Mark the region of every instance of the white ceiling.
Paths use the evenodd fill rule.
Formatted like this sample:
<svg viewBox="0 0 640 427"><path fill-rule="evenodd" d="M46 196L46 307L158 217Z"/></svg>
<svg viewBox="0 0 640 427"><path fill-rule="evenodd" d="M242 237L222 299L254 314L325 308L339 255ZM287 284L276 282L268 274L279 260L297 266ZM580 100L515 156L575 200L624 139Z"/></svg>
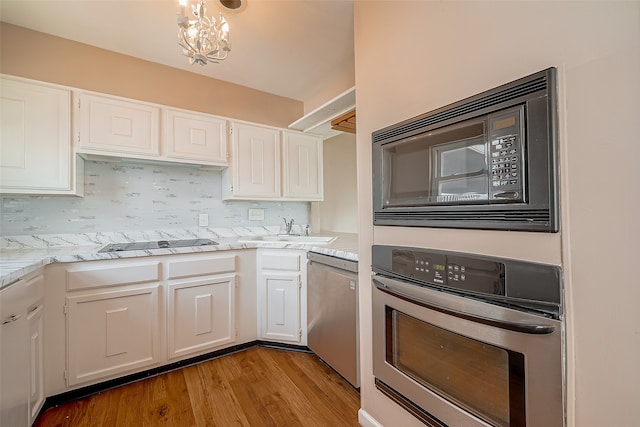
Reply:
<svg viewBox="0 0 640 427"><path fill-rule="evenodd" d="M0 16L2 21L158 63L204 75L305 102L310 100L320 92L330 90L346 75L352 76L354 71L353 28L353 0L247 0L246 8L235 15L219 7L218 0L207 0L207 15L216 17L221 9L230 26L230 38L232 49L227 59L218 64L191 65L177 44L177 0L0 0ZM339 93L329 93L328 99ZM36 55L38 47L34 45Z"/></svg>

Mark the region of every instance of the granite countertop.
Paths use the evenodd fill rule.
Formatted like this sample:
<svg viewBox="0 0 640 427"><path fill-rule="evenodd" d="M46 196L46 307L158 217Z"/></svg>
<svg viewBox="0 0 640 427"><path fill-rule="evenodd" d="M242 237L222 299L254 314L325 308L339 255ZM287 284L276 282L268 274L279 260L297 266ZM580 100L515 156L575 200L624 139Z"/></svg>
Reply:
<svg viewBox="0 0 640 427"><path fill-rule="evenodd" d="M328 244L308 244L276 241L270 242L239 242L249 237L278 234L278 227L252 227L254 228L180 230L109 233L90 233L71 235L19 236L0 238L0 288L7 286L24 276L51 263L86 261L180 254L199 253L229 250L251 249L260 247L298 249L307 250L354 261L358 261L358 239L356 234L328 232L321 232L316 235L329 236L337 236L336 240ZM186 239L207 238L217 241L220 245L128 251L122 252L98 253L106 244L146 241Z"/></svg>

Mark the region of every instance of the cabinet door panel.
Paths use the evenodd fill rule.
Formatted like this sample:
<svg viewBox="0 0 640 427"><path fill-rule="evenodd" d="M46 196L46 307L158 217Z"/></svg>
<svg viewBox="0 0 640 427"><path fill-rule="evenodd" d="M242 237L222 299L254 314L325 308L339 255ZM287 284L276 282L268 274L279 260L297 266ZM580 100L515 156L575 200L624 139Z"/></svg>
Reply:
<svg viewBox="0 0 640 427"><path fill-rule="evenodd" d="M78 146L82 152L83 149L105 151L115 155L120 153L153 156L159 156L159 108L142 103L86 94L80 94L80 141Z"/></svg>
<svg viewBox="0 0 640 427"><path fill-rule="evenodd" d="M71 102L70 91L49 86L2 79L0 101L0 181L3 192L20 193L54 193L58 190L62 191L71 189L71 125L70 112Z"/></svg>
<svg viewBox="0 0 640 427"><path fill-rule="evenodd" d="M68 385L74 385L146 367L158 362L158 285L136 289L112 292L103 292L67 297L68 361Z"/></svg>
<svg viewBox="0 0 640 427"><path fill-rule="evenodd" d="M185 159L214 164L227 165L226 120L212 116L203 115L175 110L165 110L165 154L167 158Z"/></svg>
<svg viewBox="0 0 640 427"><path fill-rule="evenodd" d="M25 318L26 310L24 302L24 294L20 282L0 291L0 426L28 426L28 343L27 337L28 333L28 324Z"/></svg>
<svg viewBox="0 0 640 427"><path fill-rule="evenodd" d="M168 346L169 358L174 358L200 351L217 347L235 341L235 275L226 275L213 278L169 285L168 308Z"/></svg>
<svg viewBox="0 0 640 427"><path fill-rule="evenodd" d="M243 124L233 124L233 196L262 199L269 198L279 198L281 194L280 189L280 139L278 130Z"/></svg>
<svg viewBox="0 0 640 427"><path fill-rule="evenodd" d="M263 338L283 341L300 342L300 314L299 310L300 298L299 287L300 289L300 275L272 275L266 274L263 276L266 289L266 308L263 318Z"/></svg>
<svg viewBox="0 0 640 427"><path fill-rule="evenodd" d="M0 290L0 426L31 426L31 416L36 406L40 407L43 399L43 382L42 373L43 363L42 342L43 322L42 318L44 294L44 275L38 274L31 278L25 278Z"/></svg>
<svg viewBox="0 0 640 427"><path fill-rule="evenodd" d="M286 199L309 200L323 200L323 195L322 144L322 140L311 136L294 133L284 132L283 145L283 195Z"/></svg>
<svg viewBox="0 0 640 427"><path fill-rule="evenodd" d="M34 422L44 402L44 359L43 336L43 305L41 304L32 309L27 317L29 324L29 408L30 423Z"/></svg>

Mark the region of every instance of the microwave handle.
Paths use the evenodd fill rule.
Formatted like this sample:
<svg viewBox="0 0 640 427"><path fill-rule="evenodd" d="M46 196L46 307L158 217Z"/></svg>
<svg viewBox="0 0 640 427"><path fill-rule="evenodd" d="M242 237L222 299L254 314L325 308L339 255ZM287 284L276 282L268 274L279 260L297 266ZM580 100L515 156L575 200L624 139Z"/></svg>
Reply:
<svg viewBox="0 0 640 427"><path fill-rule="evenodd" d="M395 280L377 276L377 277L372 279L373 284L381 291L393 296L433 310L460 318L504 329L523 333L540 335L554 333L555 327L551 325L522 323L509 321L501 319L495 319L459 311L414 297L406 294L394 288L393 282L402 283Z"/></svg>
<svg viewBox="0 0 640 427"><path fill-rule="evenodd" d="M494 198L507 199L518 199L519 197L519 193L515 191L505 191L507 192L494 193L493 196Z"/></svg>

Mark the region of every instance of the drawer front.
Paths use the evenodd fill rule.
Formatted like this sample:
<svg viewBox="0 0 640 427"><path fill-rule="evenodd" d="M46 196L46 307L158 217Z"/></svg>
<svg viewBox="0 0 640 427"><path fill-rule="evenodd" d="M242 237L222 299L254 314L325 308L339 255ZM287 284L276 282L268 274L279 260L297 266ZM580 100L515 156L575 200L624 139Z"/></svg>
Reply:
<svg viewBox="0 0 640 427"><path fill-rule="evenodd" d="M79 265L71 267L67 269L67 291L96 288L159 281L160 279L160 262L132 263L117 263L107 262L102 265Z"/></svg>
<svg viewBox="0 0 640 427"><path fill-rule="evenodd" d="M220 255L216 256L211 256L178 260L172 261L167 261L168 279L176 279L185 277L205 275L209 275L235 272L236 268L236 259L235 255Z"/></svg>
<svg viewBox="0 0 640 427"><path fill-rule="evenodd" d="M293 271L297 272L300 271L301 265L301 254L297 253L288 253L285 251L279 250L281 251L266 252L268 251L263 252L261 256L262 265L262 269L285 271Z"/></svg>

